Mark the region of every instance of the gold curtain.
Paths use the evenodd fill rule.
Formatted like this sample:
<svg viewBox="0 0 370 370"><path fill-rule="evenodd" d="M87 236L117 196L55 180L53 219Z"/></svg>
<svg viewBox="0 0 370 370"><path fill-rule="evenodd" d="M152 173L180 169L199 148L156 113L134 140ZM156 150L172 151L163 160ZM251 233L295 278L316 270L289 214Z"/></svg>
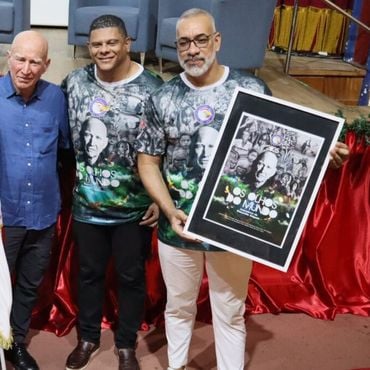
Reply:
<svg viewBox="0 0 370 370"><path fill-rule="evenodd" d="M325 52L329 54L339 55L343 53L346 39L346 32L348 28L348 20L340 13L333 9L310 6L301 6L298 8L296 28L294 37L293 50L300 52L311 52L316 53L321 52ZM275 8L273 26L270 37L270 47L276 47L284 49L288 48L289 39L294 9L292 5L281 4Z"/></svg>

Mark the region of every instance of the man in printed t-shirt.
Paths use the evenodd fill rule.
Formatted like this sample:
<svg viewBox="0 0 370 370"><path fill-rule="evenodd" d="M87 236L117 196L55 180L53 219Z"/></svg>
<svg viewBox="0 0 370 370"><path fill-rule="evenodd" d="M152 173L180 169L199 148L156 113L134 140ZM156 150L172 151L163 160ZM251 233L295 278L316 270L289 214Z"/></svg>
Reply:
<svg viewBox="0 0 370 370"><path fill-rule="evenodd" d="M207 244L191 240L182 230L197 191L216 138L234 91L237 86L268 94L269 90L265 83L252 75L218 64L216 57L221 45L221 35L216 30L213 17L206 11L199 9L190 9L182 14L177 23L177 49L179 62L185 71L161 86L151 97L147 105L136 145L138 152L138 167L141 178L150 195L163 211L159 221L159 254L162 271L167 289L167 302L165 314L169 369L184 369L188 361L189 347L196 314L196 304L205 264L207 272L216 348L217 366L219 370L244 370L246 334L244 316L248 282L252 264L250 260ZM183 133L191 135L192 144L189 149L186 168L170 166ZM348 155L348 150L342 147L344 153L332 153L336 167L342 164L341 154Z"/></svg>
<svg viewBox="0 0 370 370"><path fill-rule="evenodd" d="M70 123L76 158L76 180L73 197L74 232L78 247L79 257L78 306L79 342L67 359L66 369L81 369L87 366L91 358L99 348L104 292L104 281L109 258L113 256L118 283L118 325L115 335L115 343L119 354L119 370L138 370L139 366L135 353L137 334L143 316L145 293L145 260L151 244L152 228L158 217L158 207L152 203L139 178L136 166L136 153L133 147L144 106L151 92L161 85L162 81L138 64L130 60L129 54L131 42L122 19L110 15L104 15L91 22L88 47L94 63L70 73L62 84L67 94Z"/></svg>
<svg viewBox="0 0 370 370"><path fill-rule="evenodd" d="M168 347L169 369L184 369L188 361L189 348L196 312L196 302L203 275L204 262L207 268L215 337L218 370L230 369L237 370L244 368L245 345L246 330L244 322L245 302L249 277L251 270L251 261L232 253L223 251L213 246L187 239L182 229L198 189L199 183L212 153L220 127L235 88L240 86L262 93L269 93L269 89L263 82L252 75L234 70L217 63L216 55L221 43L221 35L216 31L214 21L211 15L203 10L194 9L186 12L180 17L177 26L177 46L179 61L185 72L166 83L153 94L146 107L142 127L137 142L139 173L149 193L161 208L163 214L159 222L159 251L161 266L167 289L167 304L165 314ZM186 163L187 168L171 166L172 157L176 157L179 140L184 133L191 135L191 142ZM160 168L162 157L164 182Z"/></svg>

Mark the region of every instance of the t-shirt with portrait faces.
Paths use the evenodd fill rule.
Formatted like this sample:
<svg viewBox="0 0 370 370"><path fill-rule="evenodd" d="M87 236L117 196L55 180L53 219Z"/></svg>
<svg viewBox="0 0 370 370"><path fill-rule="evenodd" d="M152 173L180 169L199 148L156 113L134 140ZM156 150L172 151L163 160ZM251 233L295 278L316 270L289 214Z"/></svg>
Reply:
<svg viewBox="0 0 370 370"><path fill-rule="evenodd" d="M263 81L248 73L224 67L224 74L216 83L200 88L195 86L189 81L184 73L163 84L151 97L147 103L141 125L141 129L135 145L137 151L151 155L163 156L163 175L171 196L177 208L188 214L192 205L205 169L210 160L218 135L222 123L235 89L239 86L261 93L270 94L270 90ZM167 219L161 215L159 222L159 238L162 242L174 246L198 250L219 250L215 247L204 243L189 243L178 237L172 229Z"/></svg>

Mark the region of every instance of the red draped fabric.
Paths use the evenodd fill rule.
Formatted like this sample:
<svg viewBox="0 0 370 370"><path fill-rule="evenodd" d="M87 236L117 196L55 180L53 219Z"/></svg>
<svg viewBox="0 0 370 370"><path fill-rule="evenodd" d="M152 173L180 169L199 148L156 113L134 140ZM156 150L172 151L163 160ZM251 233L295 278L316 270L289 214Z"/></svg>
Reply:
<svg viewBox="0 0 370 370"><path fill-rule="evenodd" d="M365 147L364 141L357 142L354 134L347 134L347 143L352 149L351 158L341 170L328 170L321 187L290 268L287 273L282 273L255 263L250 286L248 306L251 312L303 312L320 319L333 319L337 313L350 313L368 316L370 312L370 147Z"/></svg>
<svg viewBox="0 0 370 370"><path fill-rule="evenodd" d="M340 170L328 170L325 176L292 263L287 273L280 272L255 262L249 286L248 298L246 303L248 314L290 312L302 312L314 317L324 319L333 319L338 313L348 313L370 316L370 147L365 145L363 140L358 141L353 134L348 133L346 139L351 149L351 158ZM71 232L70 202L71 180L74 175L74 168L65 169L62 175L64 199L63 208L58 224L58 240L54 247L51 264L40 292L41 297L33 313L32 327L53 332L60 336L68 333L76 323L77 258ZM163 320L163 311L165 303L165 288L162 280L155 243L153 241L153 253L147 264L147 295L145 320L143 330L150 324L160 324ZM117 302L112 268L108 268L103 326L108 327L114 326L117 313ZM198 320L210 322L210 314L207 281L205 276L201 289L198 302Z"/></svg>

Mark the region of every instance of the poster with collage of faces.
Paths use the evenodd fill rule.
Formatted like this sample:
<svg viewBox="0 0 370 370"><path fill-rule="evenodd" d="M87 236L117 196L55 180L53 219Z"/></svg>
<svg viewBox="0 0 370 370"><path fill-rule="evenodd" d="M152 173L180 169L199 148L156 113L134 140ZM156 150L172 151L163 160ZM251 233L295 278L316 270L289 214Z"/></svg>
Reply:
<svg viewBox="0 0 370 370"><path fill-rule="evenodd" d="M205 174L185 228L187 232L202 240L281 270L286 271L292 257L311 207L329 161L329 152L337 140L343 123L342 119L319 112L278 99L238 88L235 94L225 118L213 156Z"/></svg>

